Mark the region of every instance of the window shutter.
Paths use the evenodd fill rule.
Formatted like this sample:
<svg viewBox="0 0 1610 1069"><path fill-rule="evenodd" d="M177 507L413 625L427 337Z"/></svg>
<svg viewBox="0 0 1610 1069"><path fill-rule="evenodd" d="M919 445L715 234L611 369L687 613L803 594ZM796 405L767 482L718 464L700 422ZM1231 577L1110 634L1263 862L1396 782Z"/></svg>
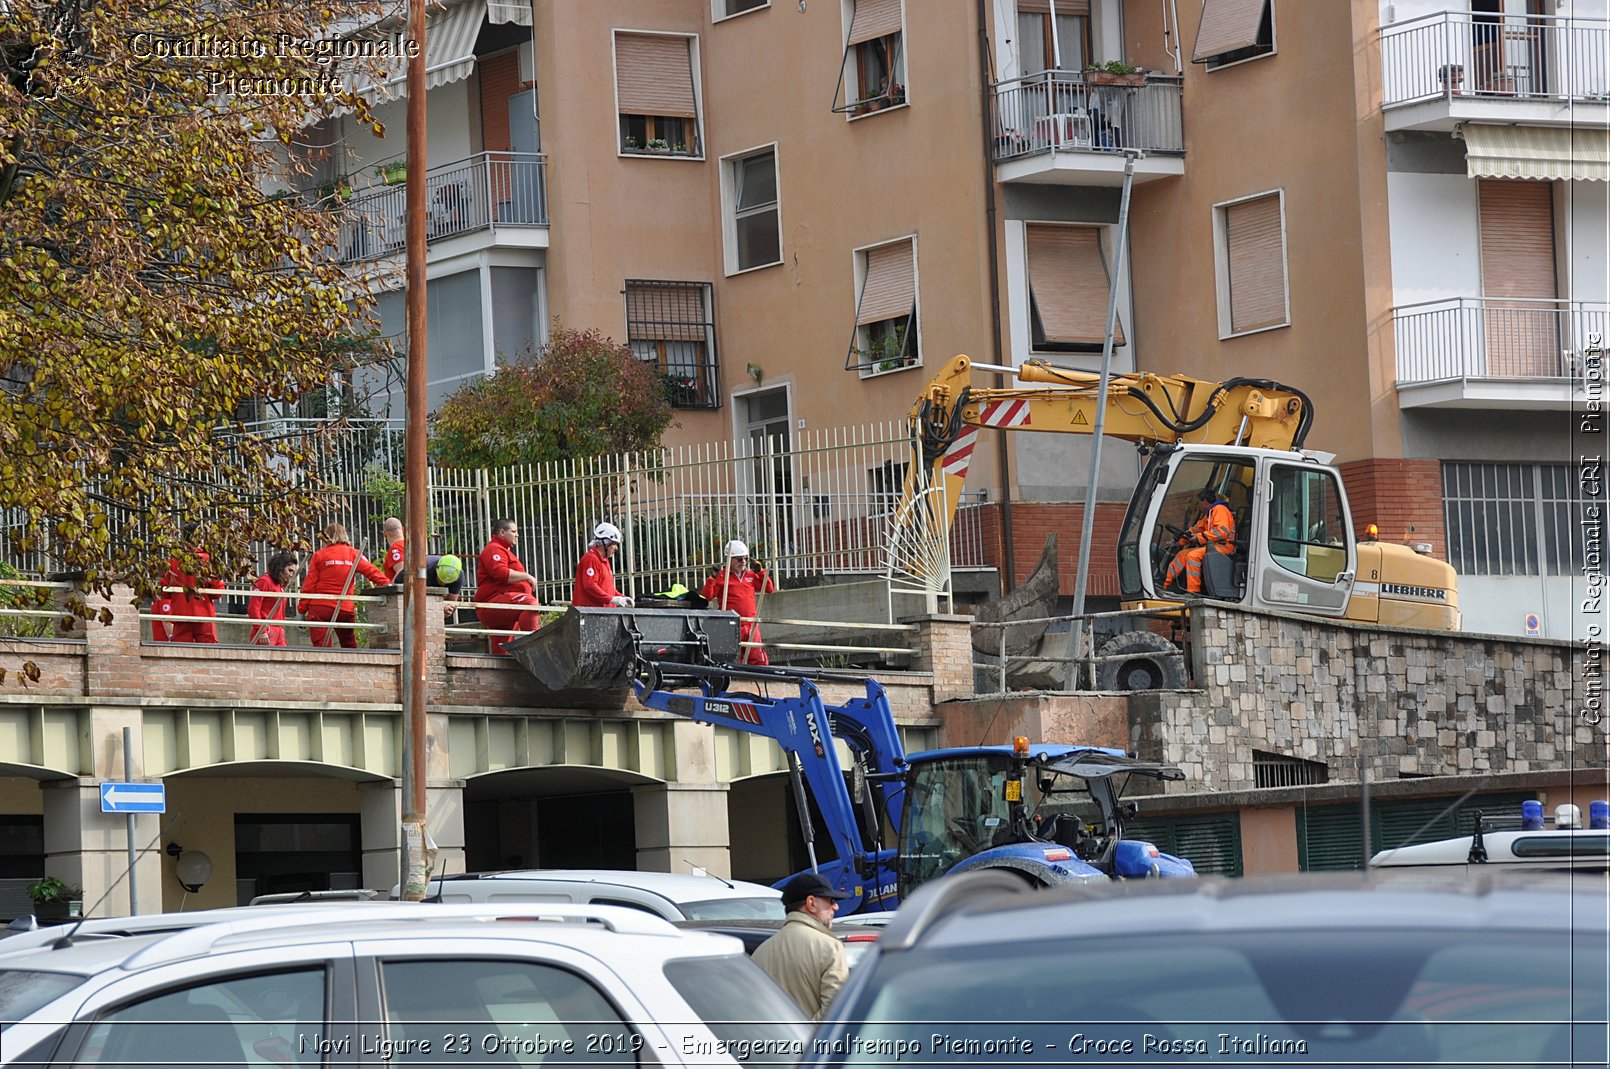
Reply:
<svg viewBox="0 0 1610 1069"><path fill-rule="evenodd" d="M1259 32L1268 0L1204 0L1201 20L1192 57L1192 62L1204 62L1216 56L1258 44Z"/></svg>
<svg viewBox="0 0 1610 1069"><path fill-rule="evenodd" d="M480 93L483 149L488 152L505 152L511 150L511 136L509 126L508 98L520 92L519 61L517 53L510 52L481 61L480 66Z"/></svg>
<svg viewBox="0 0 1610 1069"><path fill-rule="evenodd" d="M627 314L631 339L704 342L706 318L702 284L672 285L637 285L627 283Z"/></svg>
<svg viewBox="0 0 1610 1069"><path fill-rule="evenodd" d="M1028 224L1027 231L1029 282L1047 343L1104 344L1110 280L1100 243L1100 231L1093 227ZM1115 345L1126 344L1120 322L1115 322Z"/></svg>
<svg viewBox="0 0 1610 1069"><path fill-rule="evenodd" d="M900 32L901 28L901 0L857 0L847 43L852 46Z"/></svg>
<svg viewBox="0 0 1610 1069"><path fill-rule="evenodd" d="M1222 813L1167 817L1126 821L1123 830L1124 839L1150 841L1162 851L1191 861L1197 872L1202 875L1214 874L1239 877L1243 871L1239 813Z"/></svg>
<svg viewBox="0 0 1610 1069"><path fill-rule="evenodd" d="M1090 13L1090 0L1055 0L1055 12L1057 16L1073 16L1088 17ZM1018 0L1017 8L1018 14L1050 14L1052 0Z"/></svg>
<svg viewBox="0 0 1610 1069"><path fill-rule="evenodd" d="M915 305L915 274L912 242L908 240L871 249L866 252L867 267L857 314L857 325L863 325L911 315Z"/></svg>
<svg viewBox="0 0 1610 1069"><path fill-rule="evenodd" d="M1552 183L1521 180L1477 180L1486 373L1493 376L1519 376L1560 375L1558 320L1554 307L1540 302L1505 298L1557 298Z"/></svg>
<svg viewBox="0 0 1610 1069"><path fill-rule="evenodd" d="M615 37L618 104L620 114L696 118L696 113L691 64L690 39L686 37L619 33Z"/></svg>
<svg viewBox="0 0 1610 1069"><path fill-rule="evenodd" d="M1295 813L1300 871L1357 869L1362 867L1361 830L1360 808L1356 803L1316 807L1298 806Z"/></svg>
<svg viewBox="0 0 1610 1069"><path fill-rule="evenodd" d="M1228 206L1225 210L1226 239L1228 244L1231 331L1236 333L1284 323L1287 319L1287 300L1279 195L1272 195Z"/></svg>

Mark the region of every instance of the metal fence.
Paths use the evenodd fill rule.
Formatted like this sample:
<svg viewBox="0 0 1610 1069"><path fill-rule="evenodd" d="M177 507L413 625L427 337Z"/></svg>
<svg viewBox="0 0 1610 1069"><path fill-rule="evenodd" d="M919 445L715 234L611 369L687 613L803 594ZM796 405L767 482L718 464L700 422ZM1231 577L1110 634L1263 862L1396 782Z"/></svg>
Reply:
<svg viewBox="0 0 1610 1069"><path fill-rule="evenodd" d="M1610 324L1610 303L1518 298L1493 299L1460 297L1400 306L1393 310L1398 382L1407 384L1456 379L1578 379L1601 373L1602 343Z"/></svg>
<svg viewBox="0 0 1610 1069"><path fill-rule="evenodd" d="M1380 38L1383 78L1383 109L1440 97L1610 101L1610 23L1605 20L1517 14L1503 15L1450 10L1382 28Z"/></svg>
<svg viewBox="0 0 1610 1069"><path fill-rule="evenodd" d="M1121 153L1127 149L1137 149L1150 154L1184 155L1181 77L1146 74L1145 84L1137 86L1092 85L1080 71L1047 71L995 84L990 100L994 162L1052 151Z"/></svg>
<svg viewBox="0 0 1610 1069"><path fill-rule="evenodd" d="M496 226L541 227L548 225L545 191L545 155L532 153L484 152L453 163L430 168L426 175L426 239L435 241ZM399 183L365 190L352 197L340 209L343 217L338 256L343 264L402 252L406 237L406 185Z"/></svg>

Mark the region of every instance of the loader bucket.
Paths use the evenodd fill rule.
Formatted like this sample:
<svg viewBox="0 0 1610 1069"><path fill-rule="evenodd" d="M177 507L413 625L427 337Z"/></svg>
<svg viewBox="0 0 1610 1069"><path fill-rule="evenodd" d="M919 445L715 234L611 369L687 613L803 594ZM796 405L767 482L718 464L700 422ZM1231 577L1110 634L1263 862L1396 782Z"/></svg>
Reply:
<svg viewBox="0 0 1610 1069"><path fill-rule="evenodd" d="M508 653L546 687L554 691L616 689L629 686L638 658L660 662L728 664L739 659L738 617L732 612L662 609L570 608L557 621L507 644Z"/></svg>

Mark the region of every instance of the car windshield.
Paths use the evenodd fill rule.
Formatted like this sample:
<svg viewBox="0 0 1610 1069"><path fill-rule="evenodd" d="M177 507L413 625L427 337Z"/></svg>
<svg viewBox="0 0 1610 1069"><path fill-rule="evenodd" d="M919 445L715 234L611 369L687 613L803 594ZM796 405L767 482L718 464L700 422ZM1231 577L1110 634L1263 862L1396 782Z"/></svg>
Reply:
<svg viewBox="0 0 1610 1069"><path fill-rule="evenodd" d="M980 1055L1022 1057L1028 1043L1075 1059L1111 1052L1154 1061L1180 1057L1263 1062L1437 1064L1605 1064L1607 991L1603 930L1577 936L1563 929L1551 932L1426 932L1363 929L1073 938L1036 942L1033 968L1023 968L1023 946L1017 939L981 946L919 948L880 959L867 1005L851 1008L856 1042L844 1044L844 1064L887 1064L889 1049L906 1050L905 1064L975 1062Z"/></svg>
<svg viewBox="0 0 1610 1069"><path fill-rule="evenodd" d="M0 970L0 1031L19 1021L66 992L83 983L87 979L83 975L18 969Z"/></svg>
<svg viewBox="0 0 1610 1069"><path fill-rule="evenodd" d="M703 920L783 919L785 914L780 897L751 897L747 898L728 898L679 903L679 907L688 919Z"/></svg>
<svg viewBox="0 0 1610 1069"><path fill-rule="evenodd" d="M668 980L722 1044L742 1063L790 1065L804 1053L804 1041L810 1030L799 1009L753 962L743 955L669 960L663 967Z"/></svg>

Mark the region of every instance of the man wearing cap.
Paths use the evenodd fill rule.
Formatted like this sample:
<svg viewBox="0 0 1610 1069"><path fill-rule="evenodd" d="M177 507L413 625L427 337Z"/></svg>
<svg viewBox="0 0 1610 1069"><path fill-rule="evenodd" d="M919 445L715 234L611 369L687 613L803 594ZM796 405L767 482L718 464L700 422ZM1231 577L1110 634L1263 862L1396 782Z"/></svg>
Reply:
<svg viewBox="0 0 1610 1069"><path fill-rule="evenodd" d="M840 900L849 896L835 889L821 874L806 872L792 878L782 887L782 901L789 913L781 929L757 948L751 957L801 1008L808 1017L818 1022L846 979L848 970L843 944L830 930Z"/></svg>

